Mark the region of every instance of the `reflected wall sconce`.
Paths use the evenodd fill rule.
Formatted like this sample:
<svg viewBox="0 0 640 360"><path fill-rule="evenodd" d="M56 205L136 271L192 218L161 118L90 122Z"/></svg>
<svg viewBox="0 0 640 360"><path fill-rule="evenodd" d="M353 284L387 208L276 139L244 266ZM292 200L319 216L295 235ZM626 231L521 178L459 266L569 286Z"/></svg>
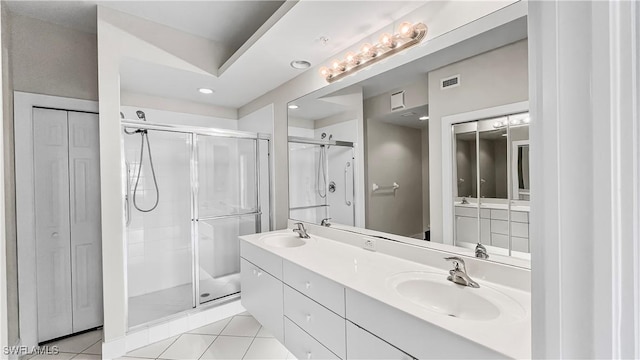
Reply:
<svg viewBox="0 0 640 360"><path fill-rule="evenodd" d="M327 82L331 83L343 78L377 62L382 60L420 43L425 38L428 29L426 25L422 23L412 24L408 22L404 22L400 24L397 34L382 33L377 43L373 44L366 43L361 46L359 52L348 52L342 60L337 59L332 61L329 67L320 67L320 74L324 77Z"/></svg>

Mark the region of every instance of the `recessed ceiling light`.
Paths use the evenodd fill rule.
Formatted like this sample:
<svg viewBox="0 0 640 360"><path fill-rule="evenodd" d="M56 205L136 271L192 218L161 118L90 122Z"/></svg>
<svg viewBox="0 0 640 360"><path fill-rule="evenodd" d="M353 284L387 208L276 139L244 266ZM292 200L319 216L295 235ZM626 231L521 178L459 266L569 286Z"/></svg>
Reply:
<svg viewBox="0 0 640 360"><path fill-rule="evenodd" d="M311 63L307 61L303 60L295 60L290 63L291 67L292 67L296 69L306 69L310 67L311 65Z"/></svg>
<svg viewBox="0 0 640 360"><path fill-rule="evenodd" d="M298 105L292 104L287 106L289 107L287 108L292 109L298 109L299 107Z"/></svg>
<svg viewBox="0 0 640 360"><path fill-rule="evenodd" d="M214 91L212 89L206 88L199 88L198 91L203 94L212 94Z"/></svg>
<svg viewBox="0 0 640 360"><path fill-rule="evenodd" d="M430 118L427 116L422 116L418 118L420 119L418 120L423 121L427 120Z"/></svg>

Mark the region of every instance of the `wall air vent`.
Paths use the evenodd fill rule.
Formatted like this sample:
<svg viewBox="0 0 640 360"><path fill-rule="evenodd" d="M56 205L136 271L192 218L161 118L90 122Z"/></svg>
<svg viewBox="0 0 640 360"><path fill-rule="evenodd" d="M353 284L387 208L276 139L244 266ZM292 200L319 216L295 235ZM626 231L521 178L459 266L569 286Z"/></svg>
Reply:
<svg viewBox="0 0 640 360"><path fill-rule="evenodd" d="M392 93L391 98L391 110L393 111L405 108L404 91L398 91L400 92Z"/></svg>
<svg viewBox="0 0 640 360"><path fill-rule="evenodd" d="M439 80L441 81L441 89L447 89L459 86L460 84L460 75L455 75L450 77Z"/></svg>

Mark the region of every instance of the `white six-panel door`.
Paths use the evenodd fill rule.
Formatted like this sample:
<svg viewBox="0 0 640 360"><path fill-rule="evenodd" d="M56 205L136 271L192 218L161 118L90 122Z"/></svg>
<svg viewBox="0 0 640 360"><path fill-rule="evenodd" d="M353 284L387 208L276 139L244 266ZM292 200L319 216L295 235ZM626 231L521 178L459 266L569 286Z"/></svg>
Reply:
<svg viewBox="0 0 640 360"><path fill-rule="evenodd" d="M36 229L38 333L38 341L41 342L99 326L103 324L102 303L101 245L99 182L98 116L94 114L35 108L33 112L35 220Z"/></svg>
<svg viewBox="0 0 640 360"><path fill-rule="evenodd" d="M103 322L101 245L99 147L98 114L75 112L68 111L69 144L69 163L71 246L71 278L73 313L73 333L101 326Z"/></svg>
<svg viewBox="0 0 640 360"><path fill-rule="evenodd" d="M38 334L39 342L72 333L71 271L70 250L69 191L67 111L62 111L34 108L33 113L34 145L35 207L37 274Z"/></svg>

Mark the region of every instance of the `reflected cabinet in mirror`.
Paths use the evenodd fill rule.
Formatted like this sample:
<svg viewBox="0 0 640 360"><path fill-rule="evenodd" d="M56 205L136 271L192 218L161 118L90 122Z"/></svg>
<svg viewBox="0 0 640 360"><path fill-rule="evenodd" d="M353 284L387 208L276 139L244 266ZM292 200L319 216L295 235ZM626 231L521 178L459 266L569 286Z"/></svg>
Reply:
<svg viewBox="0 0 640 360"><path fill-rule="evenodd" d="M478 243L482 244L489 254L509 255L527 258L530 251L529 230L529 125L530 119L528 113L521 113L493 118L452 124L451 129L453 185L453 235L455 245L475 249Z"/></svg>
<svg viewBox="0 0 640 360"><path fill-rule="evenodd" d="M519 18L475 36L467 41L457 43L357 83L342 87L339 81L289 103L288 118L289 152L289 215L292 219L424 246L453 249L436 243L452 246L460 253L473 254L478 243L485 245L491 261L499 261L502 255L528 254L529 149L528 136L528 82L526 18ZM521 104L514 111L512 104Z"/></svg>

